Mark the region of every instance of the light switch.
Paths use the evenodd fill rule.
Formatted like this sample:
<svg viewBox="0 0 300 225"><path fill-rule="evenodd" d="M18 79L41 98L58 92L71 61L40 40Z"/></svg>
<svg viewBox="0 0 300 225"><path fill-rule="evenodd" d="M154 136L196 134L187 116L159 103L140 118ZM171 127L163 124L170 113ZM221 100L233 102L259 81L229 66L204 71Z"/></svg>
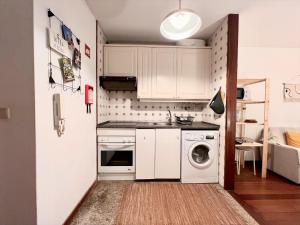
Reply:
<svg viewBox="0 0 300 225"><path fill-rule="evenodd" d="M6 108L1 107L3 108L0 108L0 119L10 119L11 117L11 113L10 108L6 107Z"/></svg>

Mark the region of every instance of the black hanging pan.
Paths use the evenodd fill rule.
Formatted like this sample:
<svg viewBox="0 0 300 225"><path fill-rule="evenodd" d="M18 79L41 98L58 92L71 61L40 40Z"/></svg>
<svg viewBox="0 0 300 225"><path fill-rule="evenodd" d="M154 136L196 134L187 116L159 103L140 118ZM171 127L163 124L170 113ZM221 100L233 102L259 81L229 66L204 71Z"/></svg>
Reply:
<svg viewBox="0 0 300 225"><path fill-rule="evenodd" d="M225 112L225 108L222 96L221 87L215 96L214 96L209 105L212 110L217 114L223 114Z"/></svg>

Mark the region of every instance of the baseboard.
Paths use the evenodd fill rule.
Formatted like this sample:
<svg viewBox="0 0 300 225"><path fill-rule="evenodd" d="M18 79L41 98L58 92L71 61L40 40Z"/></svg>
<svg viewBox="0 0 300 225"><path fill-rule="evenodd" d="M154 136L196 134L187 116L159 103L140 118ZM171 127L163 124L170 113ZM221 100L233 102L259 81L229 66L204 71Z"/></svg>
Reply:
<svg viewBox="0 0 300 225"><path fill-rule="evenodd" d="M64 225L69 225L74 217L78 212L80 207L86 199L89 194L95 187L97 182L97 181L96 179L93 183L85 193L74 209L67 218L63 224Z"/></svg>
<svg viewBox="0 0 300 225"><path fill-rule="evenodd" d="M99 173L97 178L98 178L99 181L104 180L102 181L117 180L135 180L135 173Z"/></svg>

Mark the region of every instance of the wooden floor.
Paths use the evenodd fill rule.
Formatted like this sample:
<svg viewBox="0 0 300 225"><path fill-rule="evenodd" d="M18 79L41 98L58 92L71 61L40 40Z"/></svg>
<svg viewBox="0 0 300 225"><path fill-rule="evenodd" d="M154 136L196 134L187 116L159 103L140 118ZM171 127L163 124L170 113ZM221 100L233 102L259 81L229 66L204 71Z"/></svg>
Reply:
<svg viewBox="0 0 300 225"><path fill-rule="evenodd" d="M246 168L241 170L241 175L235 177L235 189L232 194L260 224L265 225L300 225L300 185L295 184L282 177L275 174L268 170L268 178L263 180L260 177L260 172L255 176L253 175L252 164L246 164Z"/></svg>

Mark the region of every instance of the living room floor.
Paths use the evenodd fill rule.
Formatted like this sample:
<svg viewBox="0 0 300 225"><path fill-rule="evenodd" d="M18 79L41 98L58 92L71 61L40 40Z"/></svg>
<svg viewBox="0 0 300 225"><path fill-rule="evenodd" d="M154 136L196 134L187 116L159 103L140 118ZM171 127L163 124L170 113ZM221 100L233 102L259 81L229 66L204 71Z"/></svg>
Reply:
<svg viewBox="0 0 300 225"><path fill-rule="evenodd" d="M260 170L255 177L253 174L253 170L252 163L246 163L245 168L241 168L241 174L235 178L235 190L231 194L261 225L300 225L300 186L270 171L268 171L267 179L260 179ZM258 168L260 168L259 164Z"/></svg>

